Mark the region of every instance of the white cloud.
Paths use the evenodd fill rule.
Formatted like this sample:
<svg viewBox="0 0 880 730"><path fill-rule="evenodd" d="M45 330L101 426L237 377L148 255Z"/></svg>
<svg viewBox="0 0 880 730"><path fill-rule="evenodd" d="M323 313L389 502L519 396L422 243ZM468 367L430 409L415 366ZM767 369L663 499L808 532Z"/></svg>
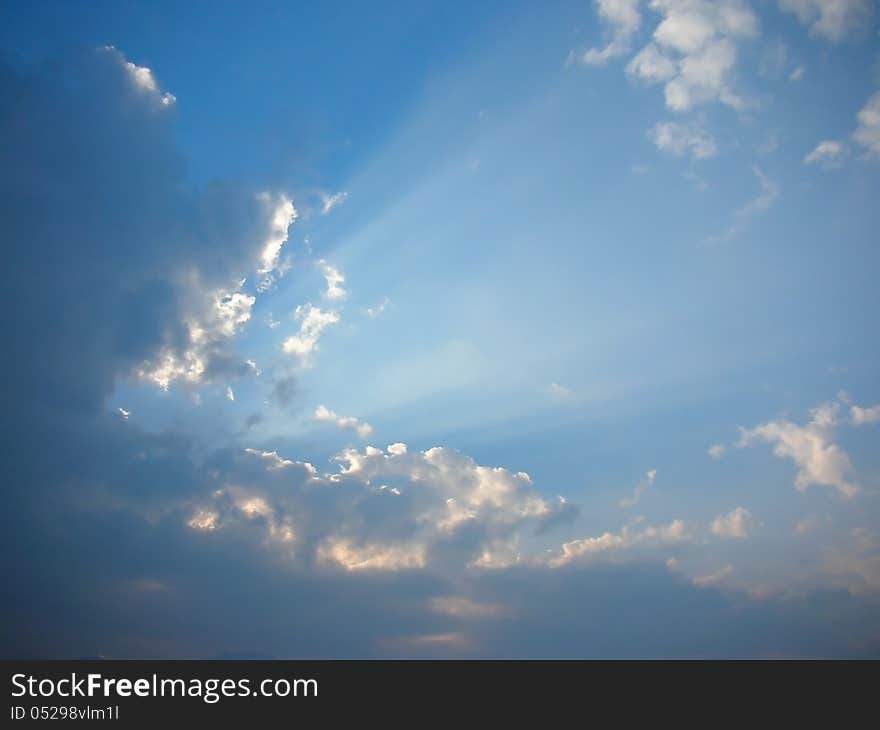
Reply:
<svg viewBox="0 0 880 730"><path fill-rule="evenodd" d="M348 192L338 192L333 194L323 193L320 194L322 209L321 211L322 215L327 215L332 209L345 202L348 196Z"/></svg>
<svg viewBox="0 0 880 730"><path fill-rule="evenodd" d="M267 463L267 470L275 471L297 466L303 469L306 473L312 477L316 476L317 472L314 466L310 463L290 460L280 457L276 451L262 451L250 448L245 448L244 453L257 457L263 460Z"/></svg>
<svg viewBox="0 0 880 730"><path fill-rule="evenodd" d="M172 106L176 101L176 97L170 93L161 91L150 68L138 65L125 59L124 55L113 46L104 46L97 49L101 52L114 54L123 65L134 86L156 99L161 106Z"/></svg>
<svg viewBox="0 0 880 730"><path fill-rule="evenodd" d="M251 316L251 310L256 300L254 296L246 295L240 291L218 295L215 305L216 309L213 319L208 326L212 327L221 335L225 337L233 337L236 333L238 326L247 322Z"/></svg>
<svg viewBox="0 0 880 730"><path fill-rule="evenodd" d="M787 420L771 421L751 429L741 428L740 447L746 447L760 441L772 444L775 456L791 459L798 468L794 486L802 492L812 485L820 485L832 487L846 497L851 497L859 492L859 486L850 478L853 470L848 454L833 441L839 404L835 402L821 406L811 411L811 419L806 425L799 425Z"/></svg>
<svg viewBox="0 0 880 730"><path fill-rule="evenodd" d="M737 56L737 43L742 40L754 38L758 31L757 19L748 6L739 0L652 0L649 6L663 17L653 32L653 40L640 51L628 64L627 71L630 75L647 83L664 83L666 106L675 111L686 111L704 103L716 101L741 110L746 102L733 90L734 72Z"/></svg>
<svg viewBox="0 0 880 730"><path fill-rule="evenodd" d="M788 77L790 81L800 81L804 77L805 73L805 67L802 65L797 65L791 72Z"/></svg>
<svg viewBox="0 0 880 730"><path fill-rule="evenodd" d="M255 297L238 291L226 291L204 292L197 277L192 275L188 288L194 313L186 318L183 323L187 341L181 346L166 346L153 358L143 363L137 372L140 377L167 391L172 383L179 380L194 385L202 382L209 374L209 364L216 351L237 334L241 326L250 320L252 307L256 301ZM239 289L246 282L242 279L238 284Z"/></svg>
<svg viewBox="0 0 880 730"><path fill-rule="evenodd" d="M853 139L868 150L869 154L880 157L880 92L876 92L866 103L857 115L858 127L853 134Z"/></svg>
<svg viewBox="0 0 880 730"><path fill-rule="evenodd" d="M224 495L227 500L227 519L231 512L247 521L257 521L265 530L265 540L271 544L281 544L289 554L292 545L297 538L290 517L281 512L264 497L250 494L246 489L230 488Z"/></svg>
<svg viewBox="0 0 880 730"><path fill-rule="evenodd" d="M659 544L668 544L690 541L692 537L683 521L677 518L667 525L648 526L640 530L633 530L625 525L619 533L606 532L599 536L584 538L563 543L561 554L550 558L547 564L553 567L559 567L577 560L595 558L605 554L622 551L644 543Z"/></svg>
<svg viewBox="0 0 880 730"><path fill-rule="evenodd" d="M395 571L396 570L424 568L427 562L425 546L417 544L411 545L388 545L378 544L354 545L350 540L330 538L317 548L317 558L320 563L336 564L348 571L375 570Z"/></svg>
<svg viewBox="0 0 880 730"><path fill-rule="evenodd" d="M845 150L844 146L841 142L834 140L823 140L808 154L804 158L804 164L820 164L826 167L833 167L839 165L842 156Z"/></svg>
<svg viewBox="0 0 880 730"><path fill-rule="evenodd" d="M347 292L343 286L345 279L344 275L337 269L322 259L318 263L323 273L327 287L324 294L325 298L335 301L344 300L347 296Z"/></svg>
<svg viewBox="0 0 880 730"><path fill-rule="evenodd" d="M356 431L361 438L365 438L372 433L372 427L369 423L363 422L352 416L339 416L333 411L323 405L319 405L316 409L313 416L315 420L322 421L333 421L340 429L350 429Z"/></svg>
<svg viewBox="0 0 880 730"><path fill-rule="evenodd" d="M212 531L216 529L219 516L217 513L209 510L197 510L187 523L190 528L201 531Z"/></svg>
<svg viewBox="0 0 880 730"><path fill-rule="evenodd" d="M818 36L833 42L839 42L862 29L871 14L871 0L779 0L781 8L795 14L803 24L809 26L811 35Z"/></svg>
<svg viewBox="0 0 880 730"><path fill-rule="evenodd" d="M631 497L623 499L619 502L619 506L624 507L630 507L637 503L642 495L654 484L656 477L657 469L650 469L636 486Z"/></svg>
<svg viewBox="0 0 880 730"><path fill-rule="evenodd" d="M720 459L724 455L725 451L725 447L721 444L715 444L707 449L707 453L711 458L716 459Z"/></svg>
<svg viewBox="0 0 880 730"><path fill-rule="evenodd" d="M668 81L676 75L677 69L677 63L664 54L656 44L649 44L642 49L630 62L627 67L628 73L648 83L659 83Z"/></svg>
<svg viewBox="0 0 880 730"><path fill-rule="evenodd" d="M693 159L707 159L713 157L717 154L717 147L714 139L706 130L699 127L680 123L666 121L668 122L658 122L649 133L649 137L656 147L662 151L678 156L688 155Z"/></svg>
<svg viewBox="0 0 880 730"><path fill-rule="evenodd" d="M850 407L850 419L852 424L857 425L870 424L880 422L880 404L871 407L865 408L854 405Z"/></svg>
<svg viewBox="0 0 880 730"><path fill-rule="evenodd" d="M282 343L283 352L299 357L303 363L308 363L309 356L319 349L319 340L324 330L339 321L339 315L335 312L322 310L310 303L296 307L294 314L295 319L301 322L299 333L288 338Z"/></svg>
<svg viewBox="0 0 880 730"><path fill-rule="evenodd" d="M414 453L400 442L384 450L368 446L362 451L348 449L335 456L339 471L319 476L311 465L282 458L276 453L249 449L226 471L223 485L200 504L193 504L189 526L197 530L219 530L247 526L269 545L283 548L287 555L350 571L382 570L391 571L426 567L438 560L455 560L459 567L493 568L519 561L519 539L524 530L546 525L570 513L564 500L549 502L537 492L527 474L498 467L484 467L453 449L438 447ZM474 607L445 602L444 612L467 612ZM254 469L254 459L259 459L263 469Z"/></svg>
<svg viewBox="0 0 880 730"><path fill-rule="evenodd" d="M730 538L743 539L749 537L753 531L755 522L751 513L746 509L742 507L737 507L726 515L718 515L712 522L710 526L711 532L715 535L724 538Z"/></svg>
<svg viewBox="0 0 880 730"><path fill-rule="evenodd" d="M268 220L268 227L260 255L259 266L257 272L263 276L258 286L258 291L263 292L269 290L274 284L277 277L283 275L284 269L281 263L281 251L288 238L289 227L295 222L298 214L290 198L283 194L273 196L268 191L258 195L258 199L267 209L270 213Z"/></svg>
<svg viewBox="0 0 880 730"><path fill-rule="evenodd" d="M624 55L630 51L632 37L639 29L641 22L641 16L639 8L640 0L595 0L596 10L603 23L607 25L610 39L606 46L600 49L594 48L587 50L582 57L583 62L590 65L604 65L610 60Z"/></svg>

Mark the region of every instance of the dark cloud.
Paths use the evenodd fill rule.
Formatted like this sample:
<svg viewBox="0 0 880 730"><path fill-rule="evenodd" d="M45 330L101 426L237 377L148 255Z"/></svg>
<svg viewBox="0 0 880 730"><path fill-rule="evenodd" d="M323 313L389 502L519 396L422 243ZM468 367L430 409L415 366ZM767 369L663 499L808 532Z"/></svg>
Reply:
<svg viewBox="0 0 880 730"><path fill-rule="evenodd" d="M5 355L1 365L4 409L0 410L0 433L3 439L4 556L9 574L6 626L14 635L28 614L64 625L68 618L62 586L67 576L100 571L117 538L112 518L83 533L84 515L99 502L111 513L125 500L138 500L144 516L160 512L165 499L199 486L189 439L181 434L150 436L111 421L100 411L117 382L165 352L180 356L194 345L187 321L207 322L199 347L206 378L216 373L245 372L216 316L216 292L235 290L243 273L253 270L272 220L265 202L252 193L222 182L199 191L186 183L184 162L173 141L174 104L147 70L131 65L117 50L83 49L24 70L0 61L0 234L7 268L8 305L0 313ZM64 556L83 563L71 566Z"/></svg>
<svg viewBox="0 0 880 730"><path fill-rule="evenodd" d="M7 280L9 303L2 311L6 350L3 381L12 406L26 408L36 400L55 409L96 410L117 380L165 348L178 354L190 345L185 320L210 317L213 291L234 289L241 274L252 270L269 225L265 204L251 194L221 182L199 191L186 184L184 163L173 142L174 103L163 103L163 92L135 82L125 57L111 48L69 54L23 72L0 64L0 91L5 99L0 115L0 203L5 260L12 275ZM242 369L218 338L207 338L203 348L207 375Z"/></svg>
<svg viewBox="0 0 880 730"><path fill-rule="evenodd" d="M277 377L273 382L270 393L270 399L284 408L288 409L294 406L300 393L298 382L295 376L291 375Z"/></svg>

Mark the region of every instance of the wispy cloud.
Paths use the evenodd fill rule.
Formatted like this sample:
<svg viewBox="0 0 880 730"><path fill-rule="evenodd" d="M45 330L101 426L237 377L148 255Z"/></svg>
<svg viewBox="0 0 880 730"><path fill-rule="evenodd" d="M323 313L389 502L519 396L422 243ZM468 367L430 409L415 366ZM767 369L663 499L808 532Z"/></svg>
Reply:
<svg viewBox="0 0 880 730"><path fill-rule="evenodd" d="M872 13L872 0L779 0L779 4L782 9L795 14L802 23L809 27L810 34L831 42L838 43L863 31Z"/></svg>
<svg viewBox="0 0 880 730"><path fill-rule="evenodd" d="M618 504L622 507L630 507L636 504L647 490L654 484L657 473L657 469L650 469L639 482L635 488L631 497L622 499Z"/></svg>
<svg viewBox="0 0 880 730"><path fill-rule="evenodd" d="M839 166L842 158L845 152L845 146L841 142L834 140L823 140L817 144L815 148L804 157L804 164L819 164L827 168Z"/></svg>
<svg viewBox="0 0 880 730"><path fill-rule="evenodd" d="M335 208L342 204L348 199L348 192L339 192L331 194L321 192L321 211L322 215L326 215L332 211Z"/></svg>
<svg viewBox="0 0 880 730"><path fill-rule="evenodd" d="M710 159L717 154L717 148L714 138L702 127L667 121L666 122L658 122L649 133L649 137L659 150L681 157L687 155L696 160Z"/></svg>
<svg viewBox="0 0 880 730"><path fill-rule="evenodd" d="M779 196L779 186L760 170L756 165L752 169L759 182L760 190L756 196L733 214L733 222L723 233L707 238L708 243L721 243L730 241L740 236L747 226L755 216L768 210Z"/></svg>

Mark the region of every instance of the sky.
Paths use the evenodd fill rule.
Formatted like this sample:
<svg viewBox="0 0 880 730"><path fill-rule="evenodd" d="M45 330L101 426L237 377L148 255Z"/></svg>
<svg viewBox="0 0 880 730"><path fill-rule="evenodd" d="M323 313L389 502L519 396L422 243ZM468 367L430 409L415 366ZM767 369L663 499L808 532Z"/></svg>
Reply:
<svg viewBox="0 0 880 730"><path fill-rule="evenodd" d="M880 206L880 8L870 0L610 0L538 3L2 2L0 6L0 231L7 274L2 320L2 655L9 657L362 658L879 657L880 651L880 352L877 337Z"/></svg>

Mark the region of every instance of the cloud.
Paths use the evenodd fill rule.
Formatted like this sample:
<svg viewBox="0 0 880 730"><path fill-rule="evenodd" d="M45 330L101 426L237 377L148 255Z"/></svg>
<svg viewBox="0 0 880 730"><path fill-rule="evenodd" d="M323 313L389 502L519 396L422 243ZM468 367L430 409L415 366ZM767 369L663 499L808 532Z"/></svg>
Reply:
<svg viewBox="0 0 880 730"><path fill-rule="evenodd" d="M254 193L221 180L201 189L188 182L173 131L174 109L151 71L128 60L115 48L74 52L26 72L0 67L0 90L7 102L1 114L5 137L17 140L0 151L3 171L24 170L28 173L3 182L2 239L22 242L8 249L8 263L18 274L9 292L32 323L33 330L10 321L5 327L5 347L14 354L6 379L34 404L50 400L55 408L98 410L119 379L139 374L163 388L178 380L193 383L247 374L249 369L235 351L232 340L250 316L254 296L242 288L242 278L259 268L263 241L272 224L270 213Z"/></svg>
<svg viewBox="0 0 880 730"><path fill-rule="evenodd" d="M756 37L758 32L758 21L748 6L739 0L652 0L650 8L660 14L662 19L653 32L653 39L628 63L627 72L632 77L650 84L663 83L667 107L674 111L687 111L701 104L718 101L738 110L744 108L745 102L733 87L738 42Z"/></svg>
<svg viewBox="0 0 880 730"><path fill-rule="evenodd" d="M246 527L258 543L281 548L301 565L316 564L352 572L426 569L432 566L494 568L518 563L523 531L540 529L568 512L565 500L548 501L537 492L527 474L478 465L472 459L449 448L437 447L413 453L403 443L394 443L383 450L369 446L364 450L346 449L333 458L339 470L320 476L310 464L280 457L277 453L246 449L243 460L235 458L225 466L221 483L202 499L192 501L188 523L204 523L203 515L211 515L210 530L237 533ZM319 407L314 416L320 420L339 420L330 410ZM276 545L282 524L292 537ZM257 458L265 467L253 469L246 460ZM243 510L242 505L258 505L260 510ZM256 514L269 519L252 520Z"/></svg>
<svg viewBox="0 0 880 730"><path fill-rule="evenodd" d="M798 79L792 79L792 75L798 75L803 73L803 67L795 65L791 58L791 53L788 45L780 39L766 41L763 45L758 66L758 73L761 77L775 81L785 78L791 81Z"/></svg>
<svg viewBox="0 0 880 730"><path fill-rule="evenodd" d="M810 27L810 34L837 43L863 30L872 13L871 0L780 0L779 4L782 9L795 14L802 23Z"/></svg>
<svg viewBox="0 0 880 730"><path fill-rule="evenodd" d="M871 407L865 408L854 405L850 407L850 419L852 424L857 425L870 424L880 422L880 404Z"/></svg>
<svg viewBox="0 0 880 730"><path fill-rule="evenodd" d="M150 68L138 65L125 59L123 55L113 46L98 47L98 52L112 55L116 61L121 61L133 84L164 106L170 106L176 102L176 97L169 92L162 92Z"/></svg>
<svg viewBox="0 0 880 730"><path fill-rule="evenodd" d="M714 139L704 128L668 121L666 122L658 122L649 133L649 137L658 149L679 157L687 154L693 159L699 160L714 157L717 153L717 147Z"/></svg>
<svg viewBox="0 0 880 730"><path fill-rule="evenodd" d="M610 60L626 54L630 51L632 38L639 29L641 22L641 16L639 8L640 0L595 0L596 9L601 21L609 28L606 32L610 35L610 39L606 46L600 49L594 48L587 50L582 56L582 60L585 64L594 65L604 65Z"/></svg>
<svg viewBox="0 0 880 730"><path fill-rule="evenodd" d="M343 476L346 458L335 473L320 475L312 465L268 449L225 449L190 461L181 438L162 443L153 436L119 438L136 430L115 428L116 441L101 440L100 451L111 447L115 465L103 463L97 475L113 484L114 502L91 500L89 489L53 490L54 500L42 501L44 540L28 546L34 570L14 573L11 586L29 602L27 613L3 605L5 632L0 645L6 655L63 657L89 655L174 657L263 656L308 658L406 656L518 657L869 656L876 652L876 606L867 592L858 600L841 591L757 601L736 590L725 596L707 582L700 586L652 561L656 547L688 544L688 531L675 522L624 530L623 545L598 553L585 552L555 566L529 558L525 536L540 520L528 506L531 497L544 498L513 472L484 474L514 488L510 494L482 481L475 462L445 449L433 457L402 447L373 452L359 471ZM519 534L520 562L513 549L507 568L475 563L494 539L506 543ZM141 481L148 496L158 474L172 482L152 509L131 491ZM469 505L476 515L454 525L444 525L449 497ZM145 576L166 590L130 595L132 581ZM96 433L74 437L77 459L94 447ZM859 563L847 562L847 580L858 586L867 551ZM54 524L71 544L61 555L49 526ZM113 542L113 551L95 550L95 534ZM455 633L461 640L420 640ZM51 565L54 577L48 590L44 565ZM60 591L66 597L62 607L50 599ZM158 455L169 448L175 454L171 461ZM242 632L242 615L250 628Z"/></svg>
<svg viewBox="0 0 880 730"><path fill-rule="evenodd" d="M661 83L672 79L677 73L677 63L662 52L658 45L650 44L642 49L630 62L627 67L627 73L647 83Z"/></svg>
<svg viewBox="0 0 880 730"><path fill-rule="evenodd" d="M642 480L637 484L631 497L623 499L619 502L619 506L624 507L629 507L635 505L641 497L654 483L657 473L657 469L652 469L647 472Z"/></svg>
<svg viewBox="0 0 880 730"><path fill-rule="evenodd" d="M273 380L269 396L271 400L286 408L291 406L296 398L299 394L299 389L298 382L295 376L290 375L281 376Z"/></svg>
<svg viewBox="0 0 880 730"><path fill-rule="evenodd" d="M319 563L340 566L348 571L391 571L426 568L425 546L418 544L411 545L353 544L350 540L331 537L317 547L317 558Z"/></svg>
<svg viewBox="0 0 880 730"><path fill-rule="evenodd" d="M716 459L720 459L724 455L725 451L725 447L721 444L715 444L707 449L707 453L711 458Z"/></svg>
<svg viewBox="0 0 880 730"><path fill-rule="evenodd" d="M858 526L850 529L846 535L837 540L823 551L820 568L832 585L844 590L854 596L880 598L880 540L876 531L872 528Z"/></svg>
<svg viewBox="0 0 880 730"><path fill-rule="evenodd" d="M811 418L805 425L799 425L787 420L770 421L751 429L741 428L738 446L746 447L760 441L773 445L773 452L777 457L791 459L798 468L794 485L801 492L813 485L832 487L845 497L852 497L860 491L858 484L851 477L853 470L848 454L833 440L839 404L835 402L811 410Z"/></svg>
<svg viewBox="0 0 880 730"><path fill-rule="evenodd" d="M733 574L735 571L734 566L726 564L713 573L695 578L693 580L694 585L701 586L712 586L720 584Z"/></svg>
<svg viewBox="0 0 880 730"><path fill-rule="evenodd" d="M390 303L390 299L386 296L379 304L372 307L368 307L363 310L365 314L372 319L378 318L385 310Z"/></svg>
<svg viewBox="0 0 880 730"><path fill-rule="evenodd" d="M804 157L804 164L820 164L827 168L838 166L845 151L845 147L841 142L834 140L823 140L808 154Z"/></svg>
<svg viewBox="0 0 880 730"><path fill-rule="evenodd" d="M552 398L562 401L568 401L574 398L574 392L573 390L554 381L549 384L546 389L547 394Z"/></svg>
<svg viewBox="0 0 880 730"><path fill-rule="evenodd" d="M320 421L333 421L340 429L350 429L355 431L362 438L368 437L372 432L372 427L369 423L363 422L352 416L339 416L334 412L323 405L319 405L314 412L314 419Z"/></svg>
<svg viewBox="0 0 880 730"><path fill-rule="evenodd" d="M858 127L853 134L853 139L859 144L865 147L871 156L880 156L880 92L877 92L871 96L857 115Z"/></svg>
<svg viewBox="0 0 880 730"><path fill-rule="evenodd" d="M262 192L256 197L265 206L270 218L269 230L265 234L263 246L260 255L260 264L257 273L263 276L258 286L258 291L265 292L271 289L279 277L285 273L286 267L281 264L281 251L288 238L289 228L299 216L290 198L286 194L273 195L267 192Z"/></svg>
<svg viewBox="0 0 880 730"><path fill-rule="evenodd" d="M308 364L310 355L319 349L319 340L325 329L339 321L340 317L335 311L325 311L309 303L297 306L293 317L300 322L300 328L298 334L288 337L282 344L283 352L296 356L304 364Z"/></svg>
<svg viewBox="0 0 880 730"><path fill-rule="evenodd" d="M314 478L317 472L313 465L307 462L300 462L282 458L276 451L262 451L250 448L245 448L243 453L262 459L266 464L266 468L269 472L296 466L303 468L308 479Z"/></svg>
<svg viewBox="0 0 880 730"><path fill-rule="evenodd" d="M598 536L579 539L563 543L561 554L551 557L548 563L551 567L559 567L578 560L594 559L612 553L620 552L641 544L664 545L690 541L692 537L684 521L677 518L667 525L649 526L635 530L625 525L619 533L606 532Z"/></svg>
<svg viewBox="0 0 880 730"><path fill-rule="evenodd" d="M332 211L336 207L344 203L348 196L348 192L339 192L332 194L324 193L322 192L320 196L321 198L321 214L326 215Z"/></svg>
<svg viewBox="0 0 880 730"><path fill-rule="evenodd" d="M760 187L759 193L742 207L735 211L732 224L722 233L708 238L708 243L720 243L729 241L738 237L755 216L769 209L779 196L779 188L777 184L763 173L757 166L753 166L752 171L758 179Z"/></svg>
<svg viewBox="0 0 880 730"><path fill-rule="evenodd" d="M318 263L323 273L327 287L324 294L325 298L334 301L339 301L344 300L347 296L347 292L343 286L345 279L344 275L337 269L332 266L322 259Z"/></svg>
<svg viewBox="0 0 880 730"><path fill-rule="evenodd" d="M243 375L249 372L248 363L238 360L232 369L224 359L223 351L228 340L234 337L241 325L249 321L256 298L238 291L230 292L221 291L211 292L205 291L198 281L192 281L190 297L201 295L201 313L186 318L182 323L185 334L176 345L166 345L155 356L144 361L138 371L140 377L167 391L173 382L180 380L190 384L197 384L217 374L224 373Z"/></svg>
<svg viewBox="0 0 880 730"><path fill-rule="evenodd" d="M710 526L711 532L715 535L722 538L730 538L743 539L749 537L752 533L755 521L751 513L746 509L742 507L737 507L726 515L718 515L712 522Z"/></svg>

